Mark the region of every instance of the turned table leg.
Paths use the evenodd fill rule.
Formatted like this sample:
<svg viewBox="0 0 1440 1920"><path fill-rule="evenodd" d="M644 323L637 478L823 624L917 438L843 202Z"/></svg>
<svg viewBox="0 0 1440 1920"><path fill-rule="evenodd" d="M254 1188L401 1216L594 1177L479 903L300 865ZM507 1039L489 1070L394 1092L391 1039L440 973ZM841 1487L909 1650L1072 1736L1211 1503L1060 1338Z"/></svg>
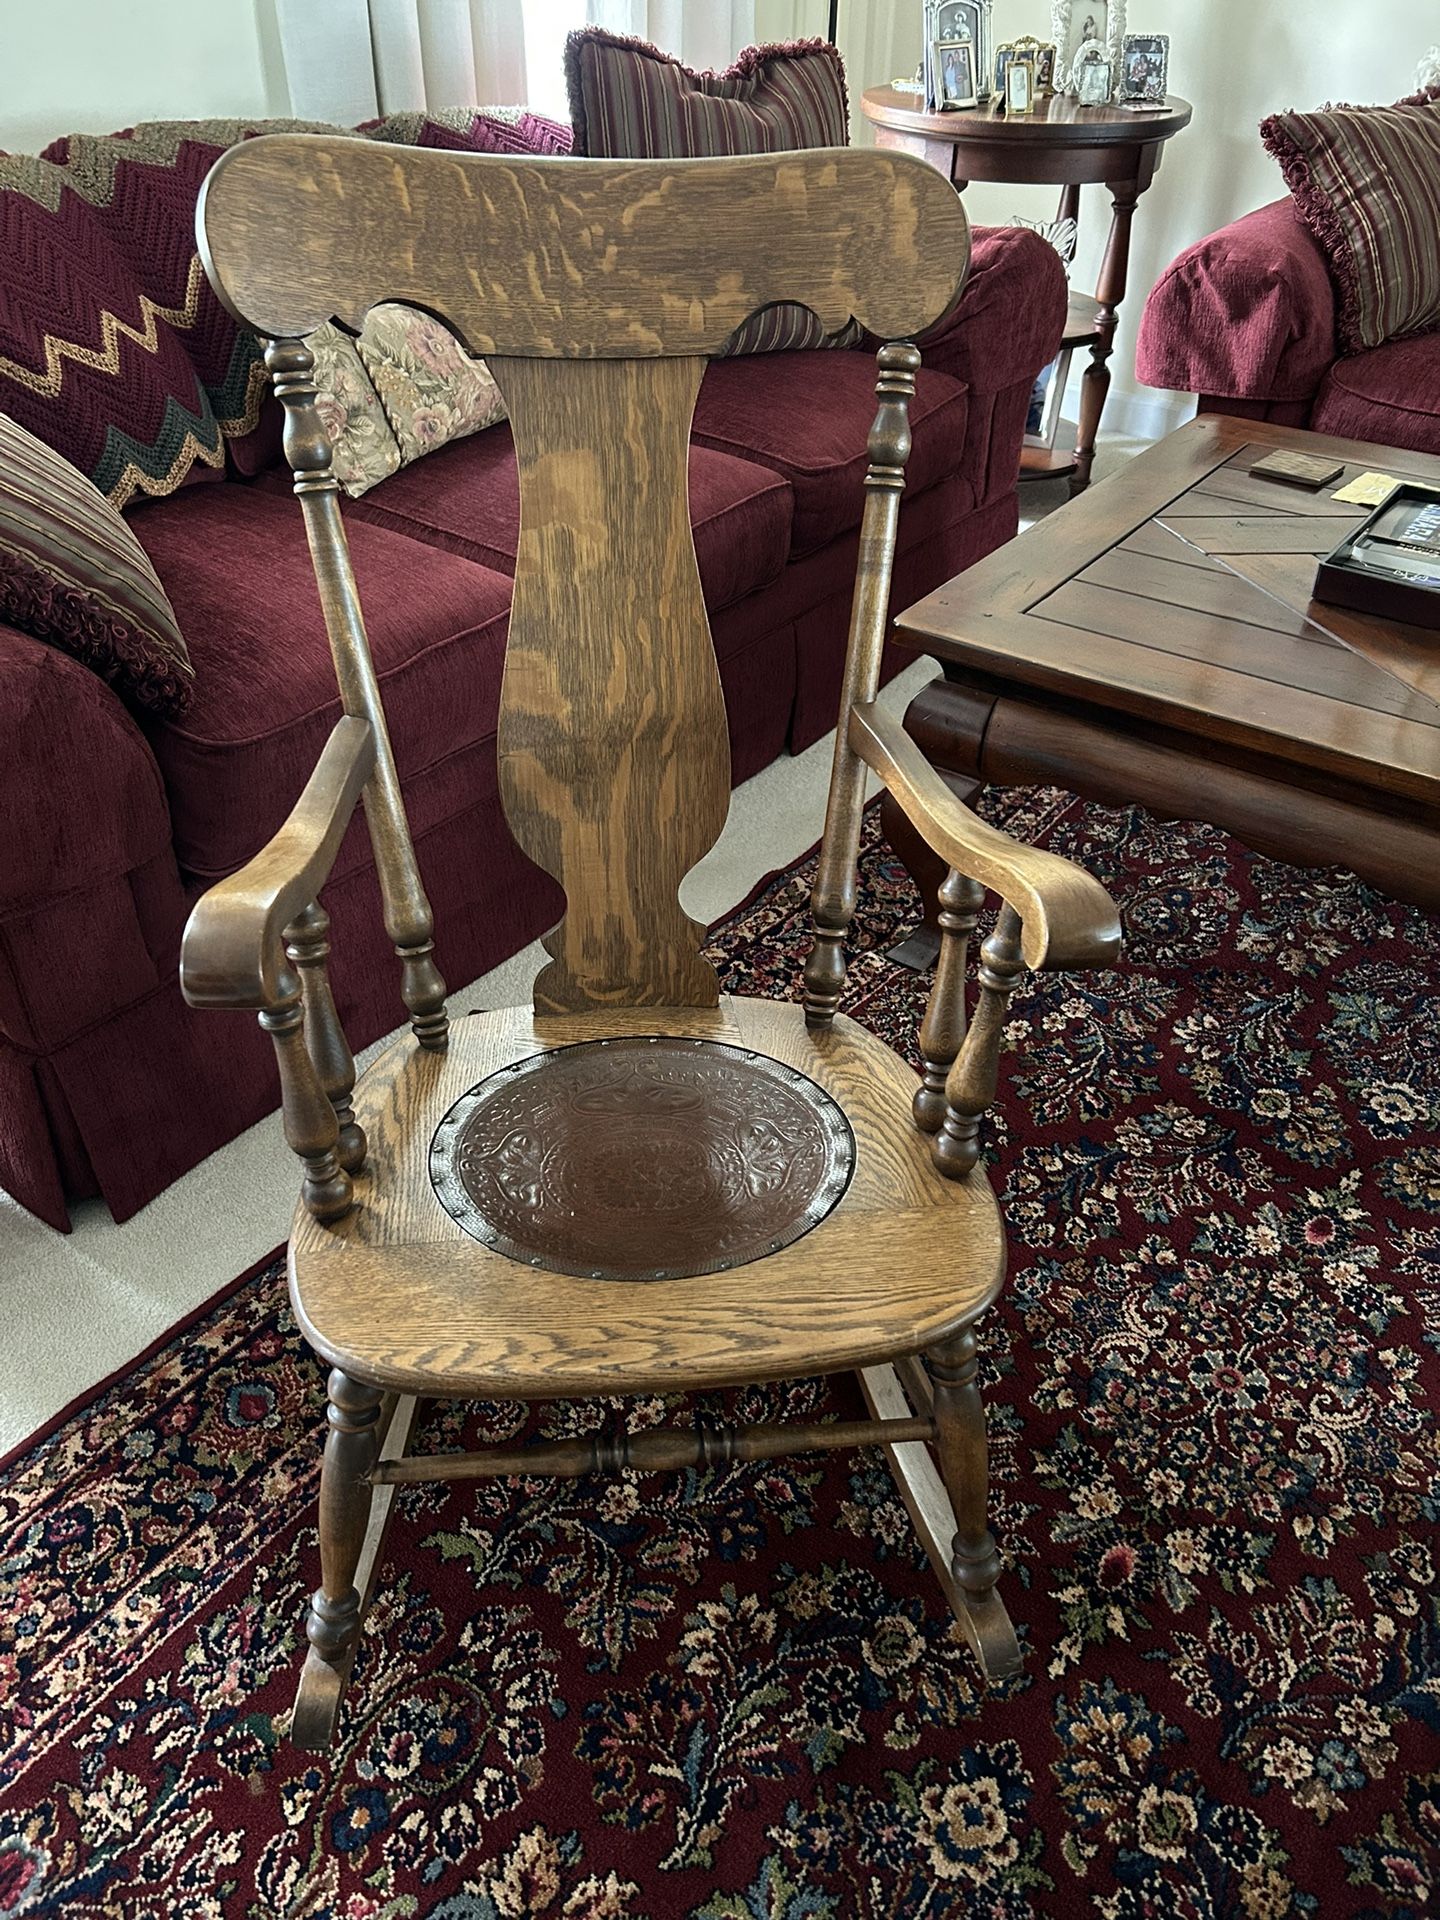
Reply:
<svg viewBox="0 0 1440 1920"><path fill-rule="evenodd" d="M1112 224L1096 292L1099 308L1096 336L1090 350L1091 358L1082 378L1076 453L1076 470L1069 485L1072 497L1089 486L1100 420L1111 381L1109 361L1112 354L1120 307L1126 290L1131 229L1135 208L1144 185L1138 180L1109 183L1113 204Z"/></svg>

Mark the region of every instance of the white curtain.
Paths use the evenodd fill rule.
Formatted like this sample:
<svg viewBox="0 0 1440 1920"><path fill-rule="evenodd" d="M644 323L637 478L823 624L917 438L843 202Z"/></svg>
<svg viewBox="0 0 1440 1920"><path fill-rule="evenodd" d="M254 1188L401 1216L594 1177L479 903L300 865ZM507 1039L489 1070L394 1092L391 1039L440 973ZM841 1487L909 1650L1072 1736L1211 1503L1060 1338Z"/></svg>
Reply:
<svg viewBox="0 0 1440 1920"><path fill-rule="evenodd" d="M674 54L695 70L722 69L731 65L739 50L756 42L757 0L588 0L587 15L589 22L621 34L636 36Z"/></svg>
<svg viewBox="0 0 1440 1920"><path fill-rule="evenodd" d="M724 69L749 44L824 36L828 23L828 0L272 0L292 115L349 124L381 113L470 104L523 104L541 113L568 118L561 54L566 33L587 22L654 43L697 69ZM914 70L920 42L921 0L840 0L838 41L848 66L856 133L860 131L857 100L863 88Z"/></svg>
<svg viewBox="0 0 1440 1920"><path fill-rule="evenodd" d="M541 113L568 118L561 60L564 34L585 21L585 0L273 0L292 116L349 124L384 113L463 105L524 104Z"/></svg>

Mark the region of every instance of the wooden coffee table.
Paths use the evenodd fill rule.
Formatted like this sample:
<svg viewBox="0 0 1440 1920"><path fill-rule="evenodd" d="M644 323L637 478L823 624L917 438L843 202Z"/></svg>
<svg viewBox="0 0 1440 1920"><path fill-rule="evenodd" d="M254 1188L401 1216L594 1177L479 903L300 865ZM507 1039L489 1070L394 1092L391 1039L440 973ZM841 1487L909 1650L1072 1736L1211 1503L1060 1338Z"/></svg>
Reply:
<svg viewBox="0 0 1440 1920"><path fill-rule="evenodd" d="M1198 818L1226 829L1254 849L1303 866L1348 866L1383 892L1435 909L1440 899L1440 635L1311 602L1315 564L1367 510L1332 500L1339 479L1317 495L1249 475L1252 462L1276 447L1330 455L1346 464L1345 481L1368 469L1440 485L1440 459L1213 414L1194 421L898 617L897 640L940 659L945 674L921 691L906 713L906 728L963 799L987 783L1054 783L1107 803L1139 803L1165 818ZM934 953L933 901L942 872L889 813L886 830L930 903L930 924L896 954L918 966Z"/></svg>

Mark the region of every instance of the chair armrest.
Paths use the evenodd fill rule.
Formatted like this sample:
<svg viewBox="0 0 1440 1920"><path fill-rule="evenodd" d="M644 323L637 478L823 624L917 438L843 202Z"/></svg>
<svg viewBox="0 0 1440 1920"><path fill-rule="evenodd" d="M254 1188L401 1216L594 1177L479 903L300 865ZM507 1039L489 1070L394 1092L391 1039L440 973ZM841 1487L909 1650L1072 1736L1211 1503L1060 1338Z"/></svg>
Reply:
<svg viewBox="0 0 1440 1920"><path fill-rule="evenodd" d="M1104 887L1083 869L1064 858L1027 845L988 825L957 800L898 722L871 702L851 708L848 743L877 774L931 850L952 868L1000 895L1021 916L1021 953L1031 969L1062 969L1111 965L1120 953L1122 934L1117 910Z"/></svg>
<svg viewBox="0 0 1440 1920"><path fill-rule="evenodd" d="M193 908L182 939L180 981L185 1001L194 1007L271 1008L284 998L282 935L284 928L315 899L330 872L353 811L375 764L374 736L368 721L348 716L338 721L296 806L275 836L242 869L208 889Z"/></svg>
<svg viewBox="0 0 1440 1920"><path fill-rule="evenodd" d="M1154 387L1249 402L1309 402L1339 354L1335 292L1324 256L1288 197L1248 215L1184 251L1160 278L1145 304L1137 346L1136 369L1141 382Z"/></svg>

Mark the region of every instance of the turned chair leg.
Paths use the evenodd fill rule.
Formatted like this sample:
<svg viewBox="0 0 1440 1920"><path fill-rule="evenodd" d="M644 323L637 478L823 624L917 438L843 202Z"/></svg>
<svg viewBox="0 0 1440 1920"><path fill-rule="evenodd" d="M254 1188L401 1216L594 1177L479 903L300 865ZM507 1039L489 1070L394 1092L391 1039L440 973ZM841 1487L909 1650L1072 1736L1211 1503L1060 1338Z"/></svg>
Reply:
<svg viewBox="0 0 1440 1920"><path fill-rule="evenodd" d="M367 1530L373 1490L367 1479L377 1457L382 1392L333 1369L328 1380L327 1433L320 1490L319 1519L322 1584L312 1597L306 1623L309 1647L296 1698L291 1736L298 1747L320 1750L328 1747L360 1635L364 1606L355 1582Z"/></svg>
<svg viewBox="0 0 1440 1920"><path fill-rule="evenodd" d="M988 1465L985 1414L977 1381L978 1343L974 1329L968 1328L925 1355L933 1384L936 1443L942 1474L956 1519L951 1563L954 1580L964 1597L966 1618L961 1621L988 1682L1019 1672L1022 1662L1017 1638L995 1584L1001 1569L1000 1556L987 1522Z"/></svg>

